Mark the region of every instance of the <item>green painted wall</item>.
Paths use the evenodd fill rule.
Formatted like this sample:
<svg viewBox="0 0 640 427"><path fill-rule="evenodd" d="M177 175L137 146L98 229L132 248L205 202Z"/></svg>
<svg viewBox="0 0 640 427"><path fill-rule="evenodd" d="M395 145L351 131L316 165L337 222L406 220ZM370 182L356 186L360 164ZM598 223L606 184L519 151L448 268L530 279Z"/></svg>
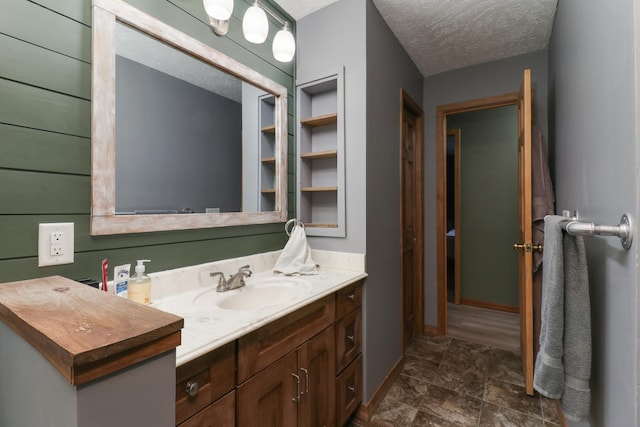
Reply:
<svg viewBox="0 0 640 427"><path fill-rule="evenodd" d="M514 306L519 306L518 271L517 253L511 247L518 237L517 106L509 106L447 116L448 129L461 129L461 166L460 199L461 225L459 230L461 238L461 298L492 303Z"/></svg>
<svg viewBox="0 0 640 427"><path fill-rule="evenodd" d="M70 278L99 277L100 261L107 257L111 266L146 258L152 260L147 271L155 271L282 248L287 239L281 223L172 232L92 237L89 230L90 209L91 57L91 0L4 0L0 20L0 164L0 282L60 274ZM201 0L130 0L130 4L251 67L286 87L289 94L289 217L294 216L294 117L294 63L280 64L271 55L271 41L277 28L275 21L271 22L269 40L260 46L247 43L242 36L241 19L250 1L236 0L230 33L225 37L214 36L208 26ZM37 267L38 224L44 222L75 222L75 263L59 267Z"/></svg>

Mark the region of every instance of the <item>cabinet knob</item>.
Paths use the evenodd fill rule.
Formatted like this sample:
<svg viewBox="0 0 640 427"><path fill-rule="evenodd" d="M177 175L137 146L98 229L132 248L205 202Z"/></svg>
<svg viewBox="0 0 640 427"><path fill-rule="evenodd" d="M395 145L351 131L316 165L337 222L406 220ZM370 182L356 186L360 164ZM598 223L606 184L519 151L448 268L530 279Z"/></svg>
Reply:
<svg viewBox="0 0 640 427"><path fill-rule="evenodd" d="M353 292L351 294L350 292L347 296L348 299L352 301L356 300L355 299L355 295Z"/></svg>
<svg viewBox="0 0 640 427"><path fill-rule="evenodd" d="M348 334L347 339L353 343L355 341L355 337L353 335L349 335Z"/></svg>
<svg viewBox="0 0 640 427"><path fill-rule="evenodd" d="M355 394L355 386L350 386L349 385L348 390L354 394Z"/></svg>
<svg viewBox="0 0 640 427"><path fill-rule="evenodd" d="M194 397L198 395L199 391L199 383L196 381L189 381L186 385L186 392L189 396Z"/></svg>

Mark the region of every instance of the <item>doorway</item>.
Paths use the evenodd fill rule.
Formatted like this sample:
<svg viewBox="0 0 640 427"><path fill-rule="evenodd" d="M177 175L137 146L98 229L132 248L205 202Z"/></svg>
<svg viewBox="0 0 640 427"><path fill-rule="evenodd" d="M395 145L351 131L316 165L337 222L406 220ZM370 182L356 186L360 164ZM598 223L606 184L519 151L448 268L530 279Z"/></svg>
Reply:
<svg viewBox="0 0 640 427"><path fill-rule="evenodd" d="M447 307L448 285L452 277L457 286L453 286L454 302L479 306L483 306L482 299L472 292L467 291L466 298L464 289L459 289L464 282L465 272L460 261L464 256L461 252L461 234L472 229L469 225L463 230L461 226L460 203L459 197L461 190L458 186L457 205L453 203L454 215L450 215L451 203L447 203L447 192L449 171L448 162L452 160L447 154L447 134L450 133L447 127L448 121L456 115L502 107L517 106L519 93L514 93L500 96L441 106L437 107L437 193L437 237L438 293L438 335L446 335L448 328L448 311ZM478 240L478 244L470 249L479 255L490 256L490 252L485 250L482 240ZM484 304L485 308L509 309L509 304L491 304ZM455 257L454 273L449 277L448 260ZM517 196L514 205L516 210L513 216L514 223L517 227ZM458 132L457 135L464 147L464 132ZM472 268L466 271L467 277L471 277L475 274ZM448 243L454 242L455 248L452 252L448 247ZM513 285L517 296L517 275ZM517 155L513 160L513 167L517 167ZM517 133L513 145L517 149ZM484 242L491 239L490 235L485 237ZM484 267L478 266L475 271L480 271ZM464 173L459 170L458 177L453 179L460 179L459 174ZM454 155L453 164L461 159L456 160ZM513 120L517 121L517 113ZM449 226L455 224L453 229Z"/></svg>
<svg viewBox="0 0 640 427"><path fill-rule="evenodd" d="M424 257L423 208L424 204L423 175L423 112L419 105L412 100L405 91L401 90L400 120L401 126L401 235L401 263L402 339L403 351L407 348L416 334L423 332L423 269Z"/></svg>

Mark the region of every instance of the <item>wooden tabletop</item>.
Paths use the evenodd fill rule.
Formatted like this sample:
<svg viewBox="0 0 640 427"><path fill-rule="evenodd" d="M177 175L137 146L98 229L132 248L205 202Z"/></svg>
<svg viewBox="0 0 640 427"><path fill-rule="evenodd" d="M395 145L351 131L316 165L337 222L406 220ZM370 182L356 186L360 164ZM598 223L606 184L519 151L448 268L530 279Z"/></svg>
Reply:
<svg viewBox="0 0 640 427"><path fill-rule="evenodd" d="M180 346L181 332L184 322L182 318L96 289L60 276L43 278L0 284L0 319L36 349L73 385L78 385L117 371Z"/></svg>

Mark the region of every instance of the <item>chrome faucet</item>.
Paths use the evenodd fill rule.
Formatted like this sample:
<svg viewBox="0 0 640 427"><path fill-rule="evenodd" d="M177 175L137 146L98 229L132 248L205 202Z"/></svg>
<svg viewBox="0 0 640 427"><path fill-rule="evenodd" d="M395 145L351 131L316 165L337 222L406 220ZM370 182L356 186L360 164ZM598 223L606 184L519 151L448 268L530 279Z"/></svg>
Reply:
<svg viewBox="0 0 640 427"><path fill-rule="evenodd" d="M252 273L249 265L246 265L239 268L237 272L230 276L228 280L224 279L224 274L221 272L211 272L209 277L214 277L218 276L218 284L216 288L217 292L224 292L230 290L239 288L245 286L245 277L250 277Z"/></svg>

